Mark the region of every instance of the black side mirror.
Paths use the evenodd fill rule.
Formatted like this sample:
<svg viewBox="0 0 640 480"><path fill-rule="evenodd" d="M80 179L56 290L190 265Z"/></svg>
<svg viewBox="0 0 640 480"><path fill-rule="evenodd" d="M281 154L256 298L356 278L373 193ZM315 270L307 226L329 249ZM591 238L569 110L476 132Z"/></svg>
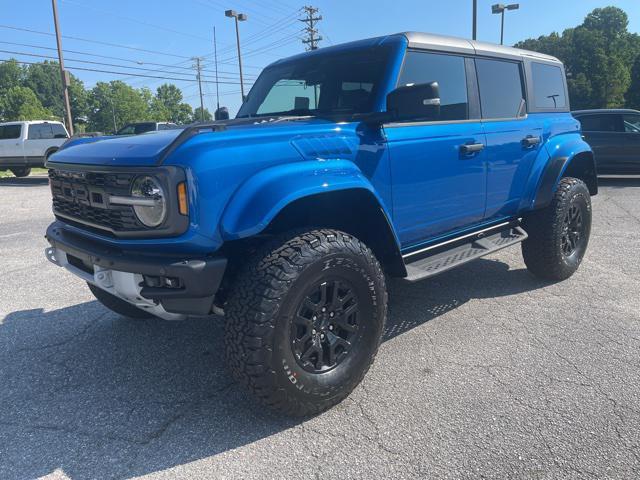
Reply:
<svg viewBox="0 0 640 480"><path fill-rule="evenodd" d="M437 120L440 115L440 97L439 86L437 82L432 82L427 84L420 84L404 86L398 88L394 90L387 95L387 111L394 119L399 121L414 120Z"/></svg>
<svg viewBox="0 0 640 480"><path fill-rule="evenodd" d="M216 121L223 120L228 120L229 118L229 112L227 107L220 107L215 111L214 116L214 117Z"/></svg>

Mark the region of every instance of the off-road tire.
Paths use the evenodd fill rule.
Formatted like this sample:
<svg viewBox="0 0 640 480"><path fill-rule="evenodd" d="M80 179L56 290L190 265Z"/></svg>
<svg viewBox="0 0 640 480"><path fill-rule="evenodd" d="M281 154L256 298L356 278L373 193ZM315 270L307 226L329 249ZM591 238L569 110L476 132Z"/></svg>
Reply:
<svg viewBox="0 0 640 480"><path fill-rule="evenodd" d="M23 167L19 167L21 168L14 168L10 169L14 176L20 178L29 176L31 172L31 168Z"/></svg>
<svg viewBox="0 0 640 480"><path fill-rule="evenodd" d="M524 219L523 226L529 236L522 244L522 251L525 263L530 272L541 279L553 281L560 281L568 278L576 272L581 263L587 248L591 229L592 213L590 193L584 182L576 178L566 177L561 180L549 206L533 213ZM568 227L567 220L571 214L571 208L577 208L581 214L582 222L580 236L571 254L563 253L563 242L566 238Z"/></svg>
<svg viewBox="0 0 640 480"><path fill-rule="evenodd" d="M249 388L254 395L265 404L288 415L305 416L319 413L342 401L361 381L375 358L383 332L387 309L387 292L383 271L372 251L356 238L340 231L323 229L285 235L263 246L240 267L236 280L231 286L225 309L226 320L225 341L227 363L234 377ZM319 285L326 293L329 285L343 285L342 280L353 287L354 295L358 302L358 337L343 355L344 360L325 372L310 372L311 364L303 366L300 356L296 356L295 346L299 340L293 340L299 327L293 320L300 318L300 308L306 308L307 292ZM321 328L335 328L334 335L340 327L325 326ZM323 304L321 299L315 306Z"/></svg>
<svg viewBox="0 0 640 480"><path fill-rule="evenodd" d="M97 300L108 309L124 317L135 319L146 319L153 318L153 315L141 309L136 307L121 299L90 283L86 283Z"/></svg>

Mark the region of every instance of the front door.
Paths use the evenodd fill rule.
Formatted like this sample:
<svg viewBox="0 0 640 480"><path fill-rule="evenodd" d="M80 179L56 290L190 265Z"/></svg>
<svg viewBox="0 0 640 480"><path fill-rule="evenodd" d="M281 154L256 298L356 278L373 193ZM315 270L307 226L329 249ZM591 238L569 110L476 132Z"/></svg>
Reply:
<svg viewBox="0 0 640 480"><path fill-rule="evenodd" d="M22 128L22 124L12 124L8 125L0 125L0 167L3 164L10 164L15 165L24 163L24 158L22 142L21 140Z"/></svg>
<svg viewBox="0 0 640 480"><path fill-rule="evenodd" d="M393 220L403 248L411 247L446 233L481 222L485 208L486 176L486 143L478 113L476 93L467 74L470 60L461 56L413 51L408 50L398 86L438 82L440 88L441 106L438 117L419 121L385 125L384 130L389 150L391 169L393 205Z"/></svg>
<svg viewBox="0 0 640 480"><path fill-rule="evenodd" d="M623 114L624 138L623 154L624 162L623 169L626 174L640 174L640 114Z"/></svg>

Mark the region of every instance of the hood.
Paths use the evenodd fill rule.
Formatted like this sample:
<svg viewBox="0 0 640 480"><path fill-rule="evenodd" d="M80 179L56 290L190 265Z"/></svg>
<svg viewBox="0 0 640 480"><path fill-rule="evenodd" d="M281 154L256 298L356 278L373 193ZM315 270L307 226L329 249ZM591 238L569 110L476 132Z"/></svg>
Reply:
<svg viewBox="0 0 640 480"><path fill-rule="evenodd" d="M174 142L185 130L185 129L173 129L146 133L141 135L120 137L116 136L89 137L75 139L50 157L48 164L60 163L113 166L153 166L157 164L165 152L175 147ZM223 140L226 132L243 130L247 136L252 136L253 131L263 133L266 128L278 128L284 130L288 127L297 130L305 125L313 124L318 125L335 123L327 120L316 118L293 118L282 117L280 118L245 118L214 122L210 124L196 125L191 126L186 129L213 129L220 128L214 134Z"/></svg>
<svg viewBox="0 0 640 480"><path fill-rule="evenodd" d="M164 150L177 138L183 130L165 130L134 136L112 136L77 138L51 156L48 163L62 163L116 166L120 165L141 166L150 166L155 164Z"/></svg>

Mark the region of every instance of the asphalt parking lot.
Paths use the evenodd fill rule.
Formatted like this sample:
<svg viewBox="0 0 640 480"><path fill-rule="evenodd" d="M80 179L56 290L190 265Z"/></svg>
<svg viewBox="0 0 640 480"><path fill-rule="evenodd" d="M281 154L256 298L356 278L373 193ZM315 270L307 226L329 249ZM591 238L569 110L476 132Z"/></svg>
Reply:
<svg viewBox="0 0 640 480"><path fill-rule="evenodd" d="M45 261L43 232L52 218L46 178L0 179L0 464L0 478L5 480L43 477L80 479L101 478L397 478L638 478L640 474L640 178L602 180L601 194L594 198L594 224L590 248L578 274L562 284L545 284L528 275L517 247L419 284L392 283L389 325L377 360L364 382L345 402L324 414L306 421L288 419L261 409L228 375L222 357L222 319L192 319L182 322L124 320L100 306L80 281Z"/></svg>

